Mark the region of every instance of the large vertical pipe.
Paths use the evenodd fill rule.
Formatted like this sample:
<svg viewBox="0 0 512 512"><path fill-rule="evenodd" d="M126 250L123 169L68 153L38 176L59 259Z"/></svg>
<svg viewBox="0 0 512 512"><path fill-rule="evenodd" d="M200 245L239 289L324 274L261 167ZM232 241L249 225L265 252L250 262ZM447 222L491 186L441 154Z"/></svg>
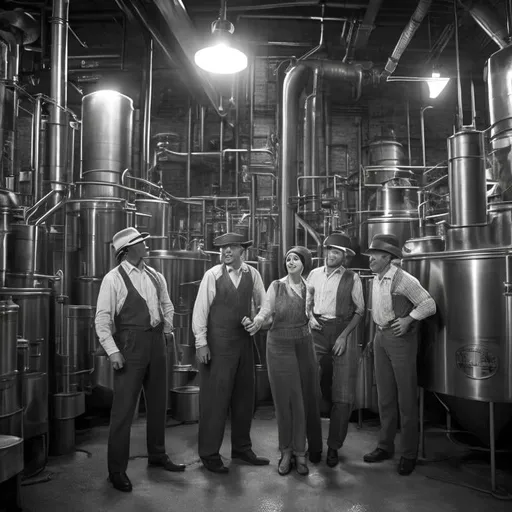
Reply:
<svg viewBox="0 0 512 512"><path fill-rule="evenodd" d="M51 188L62 192L65 188L61 182L67 182L66 171L67 149L67 114L63 109L67 108L67 67L68 45L68 21L70 0L53 0L53 8L51 21L52 33L51 64L51 97L53 102L50 106L50 119L49 126L50 136L49 159ZM59 193L54 196L55 205L61 198Z"/></svg>
<svg viewBox="0 0 512 512"><path fill-rule="evenodd" d="M42 111L42 103L41 96L38 95L35 100L33 122L33 133L32 137L33 141L32 150L32 160L31 164L33 173L33 198L35 203L40 199L41 167L40 154Z"/></svg>
<svg viewBox="0 0 512 512"><path fill-rule="evenodd" d="M312 119L313 115L312 104L313 95L312 94L305 97L304 108L303 139L303 176L306 177L311 176L312 172L312 130L313 124ZM303 194L306 196L312 194L311 180L304 180Z"/></svg>
<svg viewBox="0 0 512 512"><path fill-rule="evenodd" d="M141 141L140 176L146 178L148 170L150 166L150 150L151 128L150 124L153 86L153 59L154 47L153 40L146 32L145 36L146 42L146 52L141 85L141 96L140 101L143 110L142 115L142 128L140 132Z"/></svg>
<svg viewBox="0 0 512 512"><path fill-rule="evenodd" d="M287 72L283 85L282 134L280 196L280 250L279 254L281 266L285 251L294 243L295 212L293 207L288 200L295 195L294 189L297 177L297 127L299 120L299 98L309 71L319 69L321 76L325 78L354 83L356 87L356 98L359 97L362 78L362 71L361 66L330 61L314 60L316 61L302 61Z"/></svg>
<svg viewBox="0 0 512 512"><path fill-rule="evenodd" d="M313 92L311 102L312 115L311 120L312 124L311 129L311 176L313 177L311 185L311 191L314 199L311 204L311 208L313 212L319 211L320 207L319 196L319 180L315 179L320 175L320 149L321 145L319 140L320 134L320 124L319 106L321 106L321 102L319 96L319 89L320 73L318 69L315 69L313 76Z"/></svg>

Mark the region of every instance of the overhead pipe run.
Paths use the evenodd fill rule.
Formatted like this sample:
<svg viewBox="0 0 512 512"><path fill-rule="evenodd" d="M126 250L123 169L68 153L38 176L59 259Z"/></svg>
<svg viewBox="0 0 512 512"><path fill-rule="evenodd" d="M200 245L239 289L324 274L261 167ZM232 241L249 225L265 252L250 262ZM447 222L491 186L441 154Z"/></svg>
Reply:
<svg viewBox="0 0 512 512"><path fill-rule="evenodd" d="M362 82L362 69L360 65L347 64L323 60L314 60L310 61L302 61L287 72L283 84L282 133L280 196L280 224L281 228L280 239L281 250L278 255L281 261L286 251L294 242L295 220L295 209L289 202L291 198L295 196L298 164L297 159L297 126L299 122L299 105L301 93L311 72L318 72L318 76L327 80L334 80L353 84L356 91L354 97L355 101L360 97Z"/></svg>
<svg viewBox="0 0 512 512"><path fill-rule="evenodd" d="M382 73L382 77L385 78L389 77L395 70L402 55L406 49L418 28L428 12L432 3L432 0L420 0L414 12L402 33L391 55L388 59L387 63Z"/></svg>
<svg viewBox="0 0 512 512"><path fill-rule="evenodd" d="M476 22L493 41L502 49L508 45L509 37L507 27L502 24L494 7L488 4L487 0L474 0L476 1L459 0L459 4L469 13Z"/></svg>

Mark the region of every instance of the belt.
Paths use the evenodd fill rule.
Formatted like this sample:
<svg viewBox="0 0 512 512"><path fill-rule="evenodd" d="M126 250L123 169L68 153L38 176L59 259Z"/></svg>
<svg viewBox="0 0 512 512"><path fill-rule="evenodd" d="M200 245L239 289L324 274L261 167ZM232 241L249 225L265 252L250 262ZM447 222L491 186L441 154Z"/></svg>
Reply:
<svg viewBox="0 0 512 512"><path fill-rule="evenodd" d="M318 314L313 313L314 317L318 320L324 323L341 323L345 320L341 317L329 318L325 318Z"/></svg>
<svg viewBox="0 0 512 512"><path fill-rule="evenodd" d="M147 329L145 329L145 332L162 332L163 330L164 324L165 323L161 322L160 323L153 327L151 327Z"/></svg>

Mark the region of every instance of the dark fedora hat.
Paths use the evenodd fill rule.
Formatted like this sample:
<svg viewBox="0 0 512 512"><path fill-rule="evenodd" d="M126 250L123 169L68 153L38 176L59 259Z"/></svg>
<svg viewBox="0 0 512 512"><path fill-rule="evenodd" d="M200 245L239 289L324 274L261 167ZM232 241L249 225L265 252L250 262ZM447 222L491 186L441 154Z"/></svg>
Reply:
<svg viewBox="0 0 512 512"><path fill-rule="evenodd" d="M213 242L214 246L219 247L230 245L239 245L246 248L252 245L252 241L247 241L244 236L238 233L226 233L215 238Z"/></svg>
<svg viewBox="0 0 512 512"><path fill-rule="evenodd" d="M364 254L369 256L372 251L380 251L385 252L390 254L396 258L403 258L398 238L392 234L376 234L373 238L369 248Z"/></svg>
<svg viewBox="0 0 512 512"><path fill-rule="evenodd" d="M350 237L343 233L339 232L333 232L324 240L323 245L324 248L333 247L343 251L347 254L353 256L356 254L351 247L351 241Z"/></svg>

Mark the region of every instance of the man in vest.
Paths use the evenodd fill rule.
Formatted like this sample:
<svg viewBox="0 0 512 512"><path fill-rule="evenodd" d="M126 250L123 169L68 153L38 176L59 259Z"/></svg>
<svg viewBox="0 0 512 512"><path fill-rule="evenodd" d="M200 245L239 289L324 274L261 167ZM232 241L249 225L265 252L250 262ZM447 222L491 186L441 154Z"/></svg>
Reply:
<svg viewBox="0 0 512 512"><path fill-rule="evenodd" d="M349 421L355 402L359 350L357 340L354 336L348 337L360 321L364 313L364 301L361 281L358 274L345 268L347 255L354 256L354 252L350 246L350 238L342 233L333 233L324 240L325 258L325 266L315 269L309 274L307 282L312 288L312 305L308 305L311 327L315 349L320 368L320 386L323 398L331 405L326 464L330 467L335 467L339 461L338 451L342 446L347 434ZM309 453L310 461L314 463L321 460L322 446L316 447L312 446L309 437L313 433L308 433Z"/></svg>
<svg viewBox="0 0 512 512"><path fill-rule="evenodd" d="M254 408L255 390L255 374L252 338L243 325L249 324L263 302L265 291L261 276L257 270L242 261L244 250L252 244L238 233L226 233L214 239L214 245L220 248L222 263L208 270L201 281L193 312L192 327L196 342L196 356L200 364L200 413L198 443L199 456L207 470L217 473L227 473L228 469L224 464L219 453L223 439L228 409L231 413L231 457L255 465L269 465L269 459L256 456L252 449L250 430Z"/></svg>
<svg viewBox="0 0 512 512"><path fill-rule="evenodd" d="M403 258L397 236L390 234L375 234L367 253L370 258L370 267L374 274L372 293L372 316L377 328L374 343L375 372L378 396L378 403L381 426L377 448L364 456L364 462L373 463L392 458L394 451L394 442L397 426L397 401L400 413L402 455L397 469L400 475L410 475L415 468L417 456L418 444L417 370L416 363L418 344L418 322L436 313L436 303L426 290L422 287L417 279L391 262Z"/></svg>
<svg viewBox="0 0 512 512"><path fill-rule="evenodd" d="M104 277L98 297L95 325L99 341L109 357L114 373L114 391L108 445L108 462L109 480L116 489L125 492L132 491L132 485L126 473L128 463L130 443L130 429L136 406L142 387L144 391L147 413L147 437L148 465L161 467L168 471L185 471L185 465L173 463L165 451L165 435L167 396L166 342L172 334L174 309L168 293L164 276L144 263L148 248L144 242L150 235L129 227L115 234L112 242L118 265Z"/></svg>

